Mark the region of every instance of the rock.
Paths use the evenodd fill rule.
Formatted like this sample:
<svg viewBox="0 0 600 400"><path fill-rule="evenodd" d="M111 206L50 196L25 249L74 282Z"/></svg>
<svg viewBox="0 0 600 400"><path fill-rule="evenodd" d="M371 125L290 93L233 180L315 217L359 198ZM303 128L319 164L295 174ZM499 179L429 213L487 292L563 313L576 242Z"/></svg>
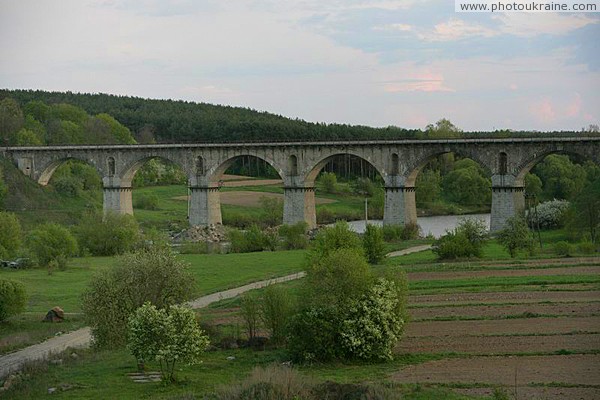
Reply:
<svg viewBox="0 0 600 400"><path fill-rule="evenodd" d="M76 353L75 352L71 353L70 357L73 359L78 359L79 357L80 356Z"/></svg>
<svg viewBox="0 0 600 400"><path fill-rule="evenodd" d="M55 360L50 360L50 364L55 365L61 365L63 364L63 360L61 359L53 359Z"/></svg>
<svg viewBox="0 0 600 400"><path fill-rule="evenodd" d="M231 361L236 359L235 356L229 356L228 355L227 360Z"/></svg>
<svg viewBox="0 0 600 400"><path fill-rule="evenodd" d="M7 390L12 386L19 381L19 377L17 375L13 374L11 374L4 382L3 386L2 387L3 390Z"/></svg>
<svg viewBox="0 0 600 400"><path fill-rule="evenodd" d="M55 306L55 307L48 311L45 317L44 316L43 322L62 322L64 319L64 313L63 309L57 306Z"/></svg>
<svg viewBox="0 0 600 400"><path fill-rule="evenodd" d="M52 394L56 392L57 388L53 387L49 388L48 389L48 394Z"/></svg>

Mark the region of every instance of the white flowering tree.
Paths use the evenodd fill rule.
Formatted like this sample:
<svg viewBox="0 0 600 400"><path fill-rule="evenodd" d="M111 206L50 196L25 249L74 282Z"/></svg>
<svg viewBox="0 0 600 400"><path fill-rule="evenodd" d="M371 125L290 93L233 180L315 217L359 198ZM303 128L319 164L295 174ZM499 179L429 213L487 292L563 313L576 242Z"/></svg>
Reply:
<svg viewBox="0 0 600 400"><path fill-rule="evenodd" d="M209 344L209 340L198 325L194 313L191 309L180 306L172 306L168 310L160 309L149 303L145 303L142 307L138 308L128 321L128 348L137 360L150 361L154 360L159 362L163 379L166 383L174 381L174 368L176 363L180 362L189 365L199 363L201 355Z"/></svg>

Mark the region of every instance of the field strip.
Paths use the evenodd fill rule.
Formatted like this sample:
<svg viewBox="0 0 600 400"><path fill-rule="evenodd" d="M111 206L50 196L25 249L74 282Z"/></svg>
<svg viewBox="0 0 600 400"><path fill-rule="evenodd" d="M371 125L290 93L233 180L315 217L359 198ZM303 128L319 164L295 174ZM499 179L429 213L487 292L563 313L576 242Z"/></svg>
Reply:
<svg viewBox="0 0 600 400"><path fill-rule="evenodd" d="M543 336L467 336L411 337L403 337L394 351L404 353L443 353L452 352L467 353L475 355L484 355L526 353L535 353L554 352L560 350L575 352L593 351L600 350L600 334L578 334Z"/></svg>
<svg viewBox="0 0 600 400"><path fill-rule="evenodd" d="M551 301L593 301L600 300L600 291L564 291L560 292L544 291L535 292L523 291L515 291L511 292L501 292L459 293L439 294L417 295L410 295L409 300L409 306L422 305L433 305L452 304L464 302L497 303L511 301L518 301L522 303L530 302Z"/></svg>
<svg viewBox="0 0 600 400"><path fill-rule="evenodd" d="M410 365L393 374L393 380L404 383L450 383L459 382L464 384L479 383L513 386L559 382L570 385L597 385L600 381L600 355L549 355L547 356L496 357L474 357L463 359L448 359L432 361L414 365Z"/></svg>
<svg viewBox="0 0 600 400"><path fill-rule="evenodd" d="M572 387L558 386L560 387L542 385L544 386L533 386L535 387L520 386L516 388L510 386L506 391L510 399L532 399L555 400L575 399L580 400L595 400L600 399L600 388L594 387L580 387L576 386ZM481 397L485 396L493 398L494 392L494 388L489 386L480 388L456 388L452 391L463 395Z"/></svg>
<svg viewBox="0 0 600 400"><path fill-rule="evenodd" d="M583 267L573 266L575 267L559 268L531 269L522 269L512 270L508 269L490 270L452 271L434 272L409 272L407 275L409 281L422 281L448 279L480 278L489 277L513 277L536 276L576 275L589 275L600 274L600 266L589 266Z"/></svg>
<svg viewBox="0 0 600 400"><path fill-rule="evenodd" d="M593 314L600 314L600 302L594 302L592 303L547 304L534 303L507 305L484 305L474 306L452 307L418 308L410 309L411 318L416 319L463 317L493 317L500 318L523 314L536 314L560 316L589 316Z"/></svg>
<svg viewBox="0 0 600 400"><path fill-rule="evenodd" d="M492 320L458 321L433 321L413 322L408 324L404 337L447 336L452 336L471 335L475 332L480 335L493 334L504 334L567 333L575 331L581 331L596 332L600 330L600 317L568 317L546 318L542 317L533 319L529 318L512 319Z"/></svg>

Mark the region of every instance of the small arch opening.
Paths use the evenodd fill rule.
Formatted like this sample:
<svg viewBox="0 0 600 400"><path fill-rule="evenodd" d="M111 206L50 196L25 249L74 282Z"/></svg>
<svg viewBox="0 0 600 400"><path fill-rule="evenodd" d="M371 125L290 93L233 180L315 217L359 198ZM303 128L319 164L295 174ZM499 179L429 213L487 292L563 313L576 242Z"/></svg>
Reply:
<svg viewBox="0 0 600 400"><path fill-rule="evenodd" d="M195 166L196 174L197 176L201 176L205 174L204 161L204 159L200 156L199 155L196 159Z"/></svg>
<svg viewBox="0 0 600 400"><path fill-rule="evenodd" d="M295 155L291 155L288 160L288 173L292 176L297 176L298 174L298 165L297 156Z"/></svg>
<svg viewBox="0 0 600 400"><path fill-rule="evenodd" d="M506 175L508 172L508 157L506 153L505 152L501 152L499 153L498 162L498 173L501 175Z"/></svg>
<svg viewBox="0 0 600 400"><path fill-rule="evenodd" d="M391 156L391 175L398 175L399 173L399 158L398 154L394 153Z"/></svg>
<svg viewBox="0 0 600 400"><path fill-rule="evenodd" d="M107 161L108 176L110 177L114 177L116 172L116 166L114 157L109 157Z"/></svg>

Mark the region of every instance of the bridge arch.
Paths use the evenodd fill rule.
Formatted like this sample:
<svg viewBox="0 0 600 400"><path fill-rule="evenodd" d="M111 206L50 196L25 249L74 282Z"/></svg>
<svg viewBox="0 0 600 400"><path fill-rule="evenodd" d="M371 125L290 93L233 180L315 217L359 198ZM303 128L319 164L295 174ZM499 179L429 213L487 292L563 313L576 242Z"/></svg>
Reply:
<svg viewBox="0 0 600 400"><path fill-rule="evenodd" d="M271 158L261 154L248 153L244 152L244 153L237 154L217 161L211 168L206 171L210 183L218 183L226 171L238 160L244 157L254 158L266 163L272 167L277 173L282 180L287 175L278 163L277 163Z"/></svg>
<svg viewBox="0 0 600 400"><path fill-rule="evenodd" d="M464 152L454 149L446 149L444 150L438 151L431 153L425 155L408 164L406 179L405 184L408 187L414 187L416 183L416 180L419 174L426 165L437 157L448 154L453 154L461 157L470 159L477 163L484 171L487 176L492 176L492 170L487 162L483 161L480 156L471 152Z"/></svg>
<svg viewBox="0 0 600 400"><path fill-rule="evenodd" d="M377 163L371 161L362 154L357 152L349 151L338 151L321 158L312 165L307 165L303 175L304 175L304 183L306 187L313 187L317 177L326 165L337 157L342 157L349 156L358 159L373 168L384 181L388 175L382 167L377 165Z"/></svg>
<svg viewBox="0 0 600 400"><path fill-rule="evenodd" d="M59 167L63 165L69 161L76 161L81 162L93 167L100 177L102 177L102 171L91 160L81 157L69 156L67 157L63 157L52 161L43 167L43 169L37 181L40 185L45 186L49 183L54 173Z"/></svg>
<svg viewBox="0 0 600 400"><path fill-rule="evenodd" d="M545 151L539 154L534 154L522 161L517 167L515 173L515 184L519 186L524 186L524 181L525 177L533 168L547 157L554 154L571 156L569 158L576 158L584 160L588 160L594 162L598 165L600 165L600 163L582 152L570 149L566 150L562 149Z"/></svg>
<svg viewBox="0 0 600 400"><path fill-rule="evenodd" d="M135 160L126 165L122 170L120 174L120 186L124 188L130 188L136 173L148 162L152 160L160 160L165 162L176 166L185 172L184 166L179 162L164 156L158 155L150 155ZM108 169L110 167L110 156L107 160Z"/></svg>

